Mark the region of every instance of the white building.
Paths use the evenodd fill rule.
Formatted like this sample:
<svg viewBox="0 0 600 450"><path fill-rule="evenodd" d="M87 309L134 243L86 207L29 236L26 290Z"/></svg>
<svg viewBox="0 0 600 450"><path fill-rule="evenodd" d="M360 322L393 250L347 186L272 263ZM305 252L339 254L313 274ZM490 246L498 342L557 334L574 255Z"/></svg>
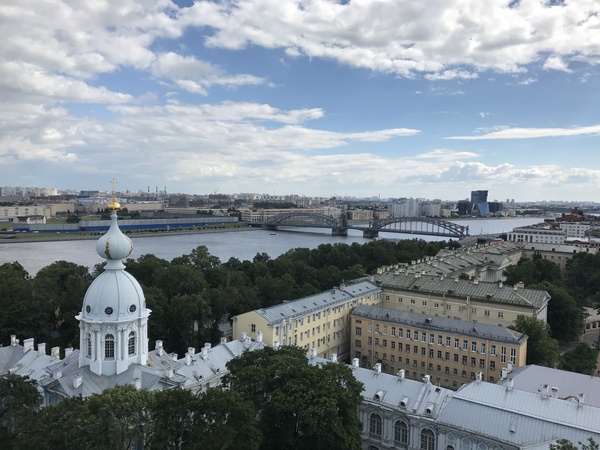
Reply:
<svg viewBox="0 0 600 450"><path fill-rule="evenodd" d="M566 230L553 228L545 223L541 223L539 224L523 227L514 228L513 231L508 233L508 240L514 242L534 243L555 244L564 244L567 236Z"/></svg>

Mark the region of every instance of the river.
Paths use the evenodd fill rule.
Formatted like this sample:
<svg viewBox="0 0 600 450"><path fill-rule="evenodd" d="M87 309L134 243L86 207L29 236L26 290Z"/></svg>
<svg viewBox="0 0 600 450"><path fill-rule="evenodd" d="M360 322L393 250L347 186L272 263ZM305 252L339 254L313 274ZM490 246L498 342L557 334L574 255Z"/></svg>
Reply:
<svg viewBox="0 0 600 450"><path fill-rule="evenodd" d="M206 246L210 253L224 262L233 257L243 260L251 260L258 253L264 252L275 258L291 249L302 247L313 249L322 244L346 243L351 244L355 242L364 243L371 240L362 237L362 232L355 230L349 230L349 236L331 236L329 229L304 228L288 231L278 230L275 235L263 230L251 230L203 233L182 235L163 235L132 238L134 249L130 257L136 259L145 254L151 254L169 261L178 256L189 253L195 248L201 245ZM18 261L31 275L35 275L40 269L56 261L63 260L90 267L105 261L96 254L95 248L96 240L73 240L69 241L31 242L12 241L0 244L0 264ZM468 225L471 234L489 234L510 231L514 228L541 222L542 218L516 218L514 219L489 219L455 220L462 225ZM446 238L381 232L379 238L395 240L421 238L427 241L438 241Z"/></svg>

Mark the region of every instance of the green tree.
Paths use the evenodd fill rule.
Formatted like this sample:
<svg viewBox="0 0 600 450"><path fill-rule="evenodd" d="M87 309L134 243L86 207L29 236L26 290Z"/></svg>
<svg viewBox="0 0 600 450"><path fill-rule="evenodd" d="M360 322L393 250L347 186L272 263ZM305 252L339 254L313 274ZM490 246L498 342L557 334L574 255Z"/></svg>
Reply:
<svg viewBox="0 0 600 450"><path fill-rule="evenodd" d="M152 392L149 398L149 423L146 429L146 436L144 448L151 450L179 450L193 447L194 413L197 408L198 398L190 391L186 389L169 389L161 391Z"/></svg>
<svg viewBox="0 0 600 450"><path fill-rule="evenodd" d="M577 341L582 332L583 324L583 313L582 308L578 306L574 298L563 288L548 281L541 281L543 282L529 286L529 288L547 291L551 297L548 306L548 323L551 329L551 336L561 342L573 342Z"/></svg>
<svg viewBox="0 0 600 450"><path fill-rule="evenodd" d="M194 413L193 440L197 444L191 448L202 450L224 450L228 449L235 450L241 448L252 450L260 448L262 436L256 417L256 413L252 403L244 399L237 393L213 387L199 397Z"/></svg>
<svg viewBox="0 0 600 450"><path fill-rule="evenodd" d="M561 355L559 359L559 367L564 370L590 375L594 375L596 369L598 358L598 350L592 348L585 343L581 343L571 350Z"/></svg>
<svg viewBox="0 0 600 450"><path fill-rule="evenodd" d="M599 450L599 446L592 437L589 437L587 443L578 442L579 447L570 441L566 439L561 439L557 440L555 444L550 444L550 450Z"/></svg>
<svg viewBox="0 0 600 450"><path fill-rule="evenodd" d="M298 449L327 448L332 449L357 449L361 447L361 426L357 416L357 410L361 400L362 384L355 379L347 366L333 363L320 366L314 366L307 364L305 353L302 348L285 346L278 350L270 348L247 353L229 362L227 366L230 372L224 379L224 384L243 398L251 401L254 405L263 435L262 449L287 447Z"/></svg>
<svg viewBox="0 0 600 450"><path fill-rule="evenodd" d="M88 411L91 416L90 427L92 431L89 435L91 448L120 449L129 450L137 447L143 440L149 416L149 392L145 390L138 391L134 386L118 386L107 390L99 394L92 395L86 402Z"/></svg>
<svg viewBox="0 0 600 450"><path fill-rule="evenodd" d="M25 425L26 420L39 405L40 401L40 395L37 390L35 381L31 380L27 377L9 374L0 378L0 423L7 425L4 427L0 427L0 441L9 442L14 438Z"/></svg>
<svg viewBox="0 0 600 450"><path fill-rule="evenodd" d="M517 331L528 335L527 348L527 353L526 360L527 364L533 364L554 367L559 355L558 342L550 337L551 333L550 326L543 321L531 316L519 315L515 322L510 328Z"/></svg>

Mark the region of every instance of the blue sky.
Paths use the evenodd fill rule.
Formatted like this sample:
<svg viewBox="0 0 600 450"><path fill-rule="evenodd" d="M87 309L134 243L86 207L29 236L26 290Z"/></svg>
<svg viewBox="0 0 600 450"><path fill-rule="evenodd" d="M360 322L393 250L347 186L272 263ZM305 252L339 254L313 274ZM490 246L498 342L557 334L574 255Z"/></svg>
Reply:
<svg viewBox="0 0 600 450"><path fill-rule="evenodd" d="M487 189L492 199L600 201L600 4L597 0L557 1L405 0L308 0L228 0L171 2L166 0L74 1L30 0L0 3L0 25L9 39L0 44L0 186L33 186L66 189L111 189L110 179L118 179L117 189L135 191L167 187L167 192L301 194L462 199L476 189Z"/></svg>

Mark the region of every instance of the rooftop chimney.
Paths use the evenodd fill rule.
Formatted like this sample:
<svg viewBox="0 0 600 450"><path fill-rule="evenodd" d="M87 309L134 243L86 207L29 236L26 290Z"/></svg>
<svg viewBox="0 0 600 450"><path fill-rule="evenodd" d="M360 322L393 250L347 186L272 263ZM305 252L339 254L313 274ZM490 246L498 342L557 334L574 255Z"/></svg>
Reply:
<svg viewBox="0 0 600 450"><path fill-rule="evenodd" d="M23 344L23 352L25 353L30 350L33 350L34 348L34 338L27 338L29 339L24 339Z"/></svg>
<svg viewBox="0 0 600 450"><path fill-rule="evenodd" d="M404 380L405 378L405 369L400 369L397 374L398 374L398 379L400 380Z"/></svg>
<svg viewBox="0 0 600 450"><path fill-rule="evenodd" d="M584 405L585 399L585 394L583 393L579 393L578 395L579 405Z"/></svg>
<svg viewBox="0 0 600 450"><path fill-rule="evenodd" d="M246 332L241 332L240 335L240 341L244 342L246 338Z"/></svg>
<svg viewBox="0 0 600 450"><path fill-rule="evenodd" d="M508 378L508 383L506 387L507 392L508 391L512 391L513 387L513 378L511 377L512 378Z"/></svg>
<svg viewBox="0 0 600 450"><path fill-rule="evenodd" d="M352 361L352 369L355 369L359 367L359 359L357 358L353 358Z"/></svg>
<svg viewBox="0 0 600 450"><path fill-rule="evenodd" d="M157 352L158 356L162 356L164 352L163 347L163 341L161 340L156 340L155 343L155 348Z"/></svg>
<svg viewBox="0 0 600 450"><path fill-rule="evenodd" d="M374 370L376 374L380 374L381 372L381 363L376 363L373 369L374 369Z"/></svg>
<svg viewBox="0 0 600 450"><path fill-rule="evenodd" d="M166 369L166 374L167 378L172 379L174 375L174 371L172 367L170 367Z"/></svg>
<svg viewBox="0 0 600 450"><path fill-rule="evenodd" d="M423 378L423 382L426 384L430 384L430 375L425 375Z"/></svg>
<svg viewBox="0 0 600 450"><path fill-rule="evenodd" d="M559 391L558 387L551 387L551 396L555 398L558 398L558 391Z"/></svg>
<svg viewBox="0 0 600 450"><path fill-rule="evenodd" d="M56 359L60 359L60 347L56 346L58 347L52 347L51 350L51 358Z"/></svg>
<svg viewBox="0 0 600 450"><path fill-rule="evenodd" d="M316 348L312 348L311 351L311 357L314 358L317 356L317 352Z"/></svg>
<svg viewBox="0 0 600 450"><path fill-rule="evenodd" d="M39 343L37 347L38 347L38 353L41 355L45 355L46 353L46 343Z"/></svg>
<svg viewBox="0 0 600 450"><path fill-rule="evenodd" d="M476 383L480 383L482 380L482 372L480 371L479 370L476 374Z"/></svg>
<svg viewBox="0 0 600 450"><path fill-rule="evenodd" d="M132 380L132 382L133 386L137 389L135 390L141 390L142 386L142 382L141 378L137 377Z"/></svg>
<svg viewBox="0 0 600 450"><path fill-rule="evenodd" d="M333 353L331 356L331 362L336 363L338 362L337 357L337 353Z"/></svg>
<svg viewBox="0 0 600 450"><path fill-rule="evenodd" d="M226 344L227 342L227 338L225 337L221 337L220 340L220 344Z"/></svg>
<svg viewBox="0 0 600 450"><path fill-rule="evenodd" d="M188 352L185 355L185 363L187 366L191 365L192 359L191 355L188 350Z"/></svg>
<svg viewBox="0 0 600 450"><path fill-rule="evenodd" d="M65 358L67 358L73 351L73 347L66 347L65 350Z"/></svg>
<svg viewBox="0 0 600 450"><path fill-rule="evenodd" d="M15 346L18 345L19 341L16 337L16 335L11 335L11 346Z"/></svg>
<svg viewBox="0 0 600 450"><path fill-rule="evenodd" d="M83 381L83 376L81 375L77 375L73 380L73 388L76 389L80 387Z"/></svg>

